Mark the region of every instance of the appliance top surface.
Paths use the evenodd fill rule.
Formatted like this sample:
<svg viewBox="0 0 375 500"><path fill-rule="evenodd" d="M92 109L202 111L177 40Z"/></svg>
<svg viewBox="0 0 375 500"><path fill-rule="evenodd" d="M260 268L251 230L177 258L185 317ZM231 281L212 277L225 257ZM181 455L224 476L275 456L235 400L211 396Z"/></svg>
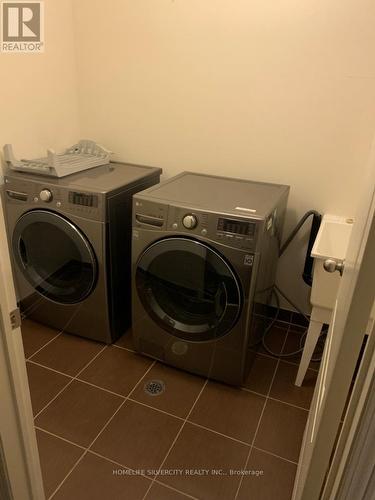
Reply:
<svg viewBox="0 0 375 500"><path fill-rule="evenodd" d="M242 215L248 215L254 217L264 217L273 209L279 198L289 190L289 186L251 181L247 180L206 175L192 172L183 172L183 173L150 188L136 195L138 197L164 202L169 204L174 202L193 208Z"/></svg>
<svg viewBox="0 0 375 500"><path fill-rule="evenodd" d="M6 176L10 178L29 181L33 181L39 184L44 183L48 186L56 186L56 185L70 189L78 188L95 192L107 193L127 185L131 185L144 178L152 174L161 173L161 169L156 167L149 167L140 165L128 164L117 162L111 162L110 164L97 167L60 178L32 174L8 170Z"/></svg>

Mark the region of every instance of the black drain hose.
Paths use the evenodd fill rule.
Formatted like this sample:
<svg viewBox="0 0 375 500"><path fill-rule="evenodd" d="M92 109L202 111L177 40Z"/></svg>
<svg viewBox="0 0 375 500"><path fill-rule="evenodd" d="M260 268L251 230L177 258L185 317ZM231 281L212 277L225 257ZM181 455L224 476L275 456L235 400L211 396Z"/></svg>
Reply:
<svg viewBox="0 0 375 500"><path fill-rule="evenodd" d="M314 210L309 210L311 211L306 212L295 227L282 246L279 252L279 257L283 254L288 247L291 242L309 217L313 215L313 218L307 250L305 259L305 263L303 272L302 276L304 281L307 285L312 286L312 278L313 258L310 254L321 223L322 215L318 212Z"/></svg>

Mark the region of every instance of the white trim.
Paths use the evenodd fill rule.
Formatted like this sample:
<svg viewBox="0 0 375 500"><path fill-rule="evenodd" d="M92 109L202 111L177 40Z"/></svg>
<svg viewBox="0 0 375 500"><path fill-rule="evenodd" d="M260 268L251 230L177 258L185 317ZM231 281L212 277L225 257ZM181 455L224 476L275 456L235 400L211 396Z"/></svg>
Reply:
<svg viewBox="0 0 375 500"><path fill-rule="evenodd" d="M3 200L0 199L0 259L0 398L2 409L0 413L0 432L8 476L14 500L41 500L45 498L44 494L30 398L21 332L20 328L12 329L9 313L17 307L9 254L3 210Z"/></svg>
<svg viewBox="0 0 375 500"><path fill-rule="evenodd" d="M352 498L365 499L368 484L373 480L375 461L374 453L375 445L375 350L374 325L371 334L368 338L368 341L347 411L347 417L344 423L322 497L322 499L339 498L343 500Z"/></svg>

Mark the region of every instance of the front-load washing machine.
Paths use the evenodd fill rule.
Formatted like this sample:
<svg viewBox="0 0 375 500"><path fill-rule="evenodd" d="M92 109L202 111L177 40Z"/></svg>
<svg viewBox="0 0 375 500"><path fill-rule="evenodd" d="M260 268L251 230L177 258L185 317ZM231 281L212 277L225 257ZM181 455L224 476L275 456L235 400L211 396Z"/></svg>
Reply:
<svg viewBox="0 0 375 500"><path fill-rule="evenodd" d="M289 190L287 186L184 172L176 177L136 194L133 199L132 263L133 267L133 335L136 348L139 352L179 368L232 384L241 384L246 376L260 337L252 321L254 304L266 303L274 283L282 229Z"/></svg>
<svg viewBox="0 0 375 500"><path fill-rule="evenodd" d="M15 283L23 314L28 317L52 327L85 337L109 343L113 341L130 326L131 312L131 281L131 215L133 194L159 182L161 169L120 163L112 163L61 178L55 178L10 171L5 174L4 193L8 235L13 261Z"/></svg>

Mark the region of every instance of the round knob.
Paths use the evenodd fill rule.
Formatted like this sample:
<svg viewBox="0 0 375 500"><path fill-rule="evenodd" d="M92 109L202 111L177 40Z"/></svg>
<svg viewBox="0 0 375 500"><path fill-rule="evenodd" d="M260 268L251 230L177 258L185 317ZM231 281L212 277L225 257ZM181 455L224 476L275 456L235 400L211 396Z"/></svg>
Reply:
<svg viewBox="0 0 375 500"><path fill-rule="evenodd" d="M324 268L327 272L332 273L336 271L339 271L340 275L342 275L344 268L344 263L333 259L326 259L323 263Z"/></svg>
<svg viewBox="0 0 375 500"><path fill-rule="evenodd" d="M197 226L198 222L198 221L195 215L191 214L184 216L182 222L185 228L189 229L193 229Z"/></svg>
<svg viewBox="0 0 375 500"><path fill-rule="evenodd" d="M45 202L49 202L52 200L53 196L51 191L47 189L43 189L40 193L39 195L41 200Z"/></svg>

